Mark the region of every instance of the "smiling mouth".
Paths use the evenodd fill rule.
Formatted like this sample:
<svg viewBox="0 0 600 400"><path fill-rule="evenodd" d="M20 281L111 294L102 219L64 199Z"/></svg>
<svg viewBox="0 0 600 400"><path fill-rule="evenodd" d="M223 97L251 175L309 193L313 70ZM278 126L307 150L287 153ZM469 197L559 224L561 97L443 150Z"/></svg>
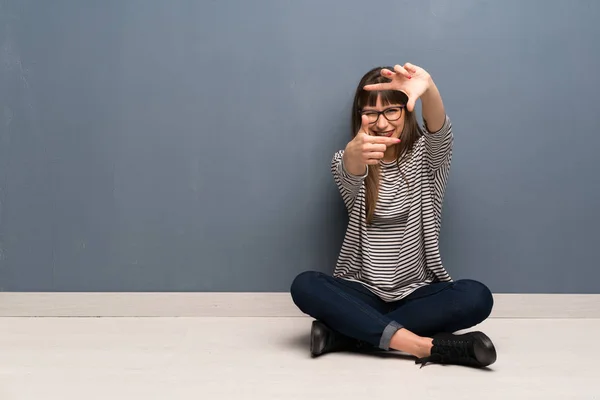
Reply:
<svg viewBox="0 0 600 400"><path fill-rule="evenodd" d="M376 132L376 135L379 136L391 137L394 132L394 130L389 130L391 131L380 132Z"/></svg>

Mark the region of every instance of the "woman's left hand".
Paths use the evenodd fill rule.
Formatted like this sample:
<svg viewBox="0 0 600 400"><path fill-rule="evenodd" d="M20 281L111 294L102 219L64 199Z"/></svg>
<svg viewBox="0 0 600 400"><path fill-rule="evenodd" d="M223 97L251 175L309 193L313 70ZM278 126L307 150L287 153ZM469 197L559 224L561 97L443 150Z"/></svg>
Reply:
<svg viewBox="0 0 600 400"><path fill-rule="evenodd" d="M407 109L411 112L413 111L417 100L428 90L431 84L431 77L429 73L422 68L409 63L403 65L395 65L394 70L384 69L381 70L381 75L392 80L388 83L371 84L364 87L365 90L397 90L406 93L408 97Z"/></svg>

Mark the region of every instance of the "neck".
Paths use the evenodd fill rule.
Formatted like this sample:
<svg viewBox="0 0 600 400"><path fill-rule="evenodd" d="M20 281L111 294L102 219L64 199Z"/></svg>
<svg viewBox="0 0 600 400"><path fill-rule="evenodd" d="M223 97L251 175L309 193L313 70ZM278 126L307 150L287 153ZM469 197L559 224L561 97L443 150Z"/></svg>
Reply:
<svg viewBox="0 0 600 400"><path fill-rule="evenodd" d="M396 150L397 150L395 145L393 146L389 146L386 150L384 154L383 160L386 162L390 162L395 160L397 157Z"/></svg>

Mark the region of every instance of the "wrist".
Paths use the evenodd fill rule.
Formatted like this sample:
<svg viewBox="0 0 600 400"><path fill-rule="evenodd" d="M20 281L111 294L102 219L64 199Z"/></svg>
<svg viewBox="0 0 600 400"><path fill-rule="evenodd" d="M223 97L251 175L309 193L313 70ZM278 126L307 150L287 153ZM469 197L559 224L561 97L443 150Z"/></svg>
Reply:
<svg viewBox="0 0 600 400"><path fill-rule="evenodd" d="M421 100L425 99L426 100L431 97L436 95L437 91L437 87L430 75L427 79L427 88L423 94L421 96Z"/></svg>
<svg viewBox="0 0 600 400"><path fill-rule="evenodd" d="M344 153L342 156L342 167L346 173L354 177L360 177L365 174L368 170L367 164L363 164L358 160L348 151L344 151Z"/></svg>

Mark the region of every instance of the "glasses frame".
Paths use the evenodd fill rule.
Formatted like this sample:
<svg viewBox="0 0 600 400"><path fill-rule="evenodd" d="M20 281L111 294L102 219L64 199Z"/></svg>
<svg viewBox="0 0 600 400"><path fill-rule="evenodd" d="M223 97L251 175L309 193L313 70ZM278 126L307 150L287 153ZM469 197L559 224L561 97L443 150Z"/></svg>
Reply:
<svg viewBox="0 0 600 400"><path fill-rule="evenodd" d="M369 122L369 125L373 125L377 123L379 119L379 118L382 114L386 120L390 122L399 120L402 117L403 111L406 106L396 106L392 107L389 107L383 110L384 111L368 110L361 110L360 115L364 115L368 113L373 114L378 113L377 117L374 122ZM390 110L394 110L395 109L400 109L400 114L398 118L392 119L388 118L385 114L386 112Z"/></svg>

